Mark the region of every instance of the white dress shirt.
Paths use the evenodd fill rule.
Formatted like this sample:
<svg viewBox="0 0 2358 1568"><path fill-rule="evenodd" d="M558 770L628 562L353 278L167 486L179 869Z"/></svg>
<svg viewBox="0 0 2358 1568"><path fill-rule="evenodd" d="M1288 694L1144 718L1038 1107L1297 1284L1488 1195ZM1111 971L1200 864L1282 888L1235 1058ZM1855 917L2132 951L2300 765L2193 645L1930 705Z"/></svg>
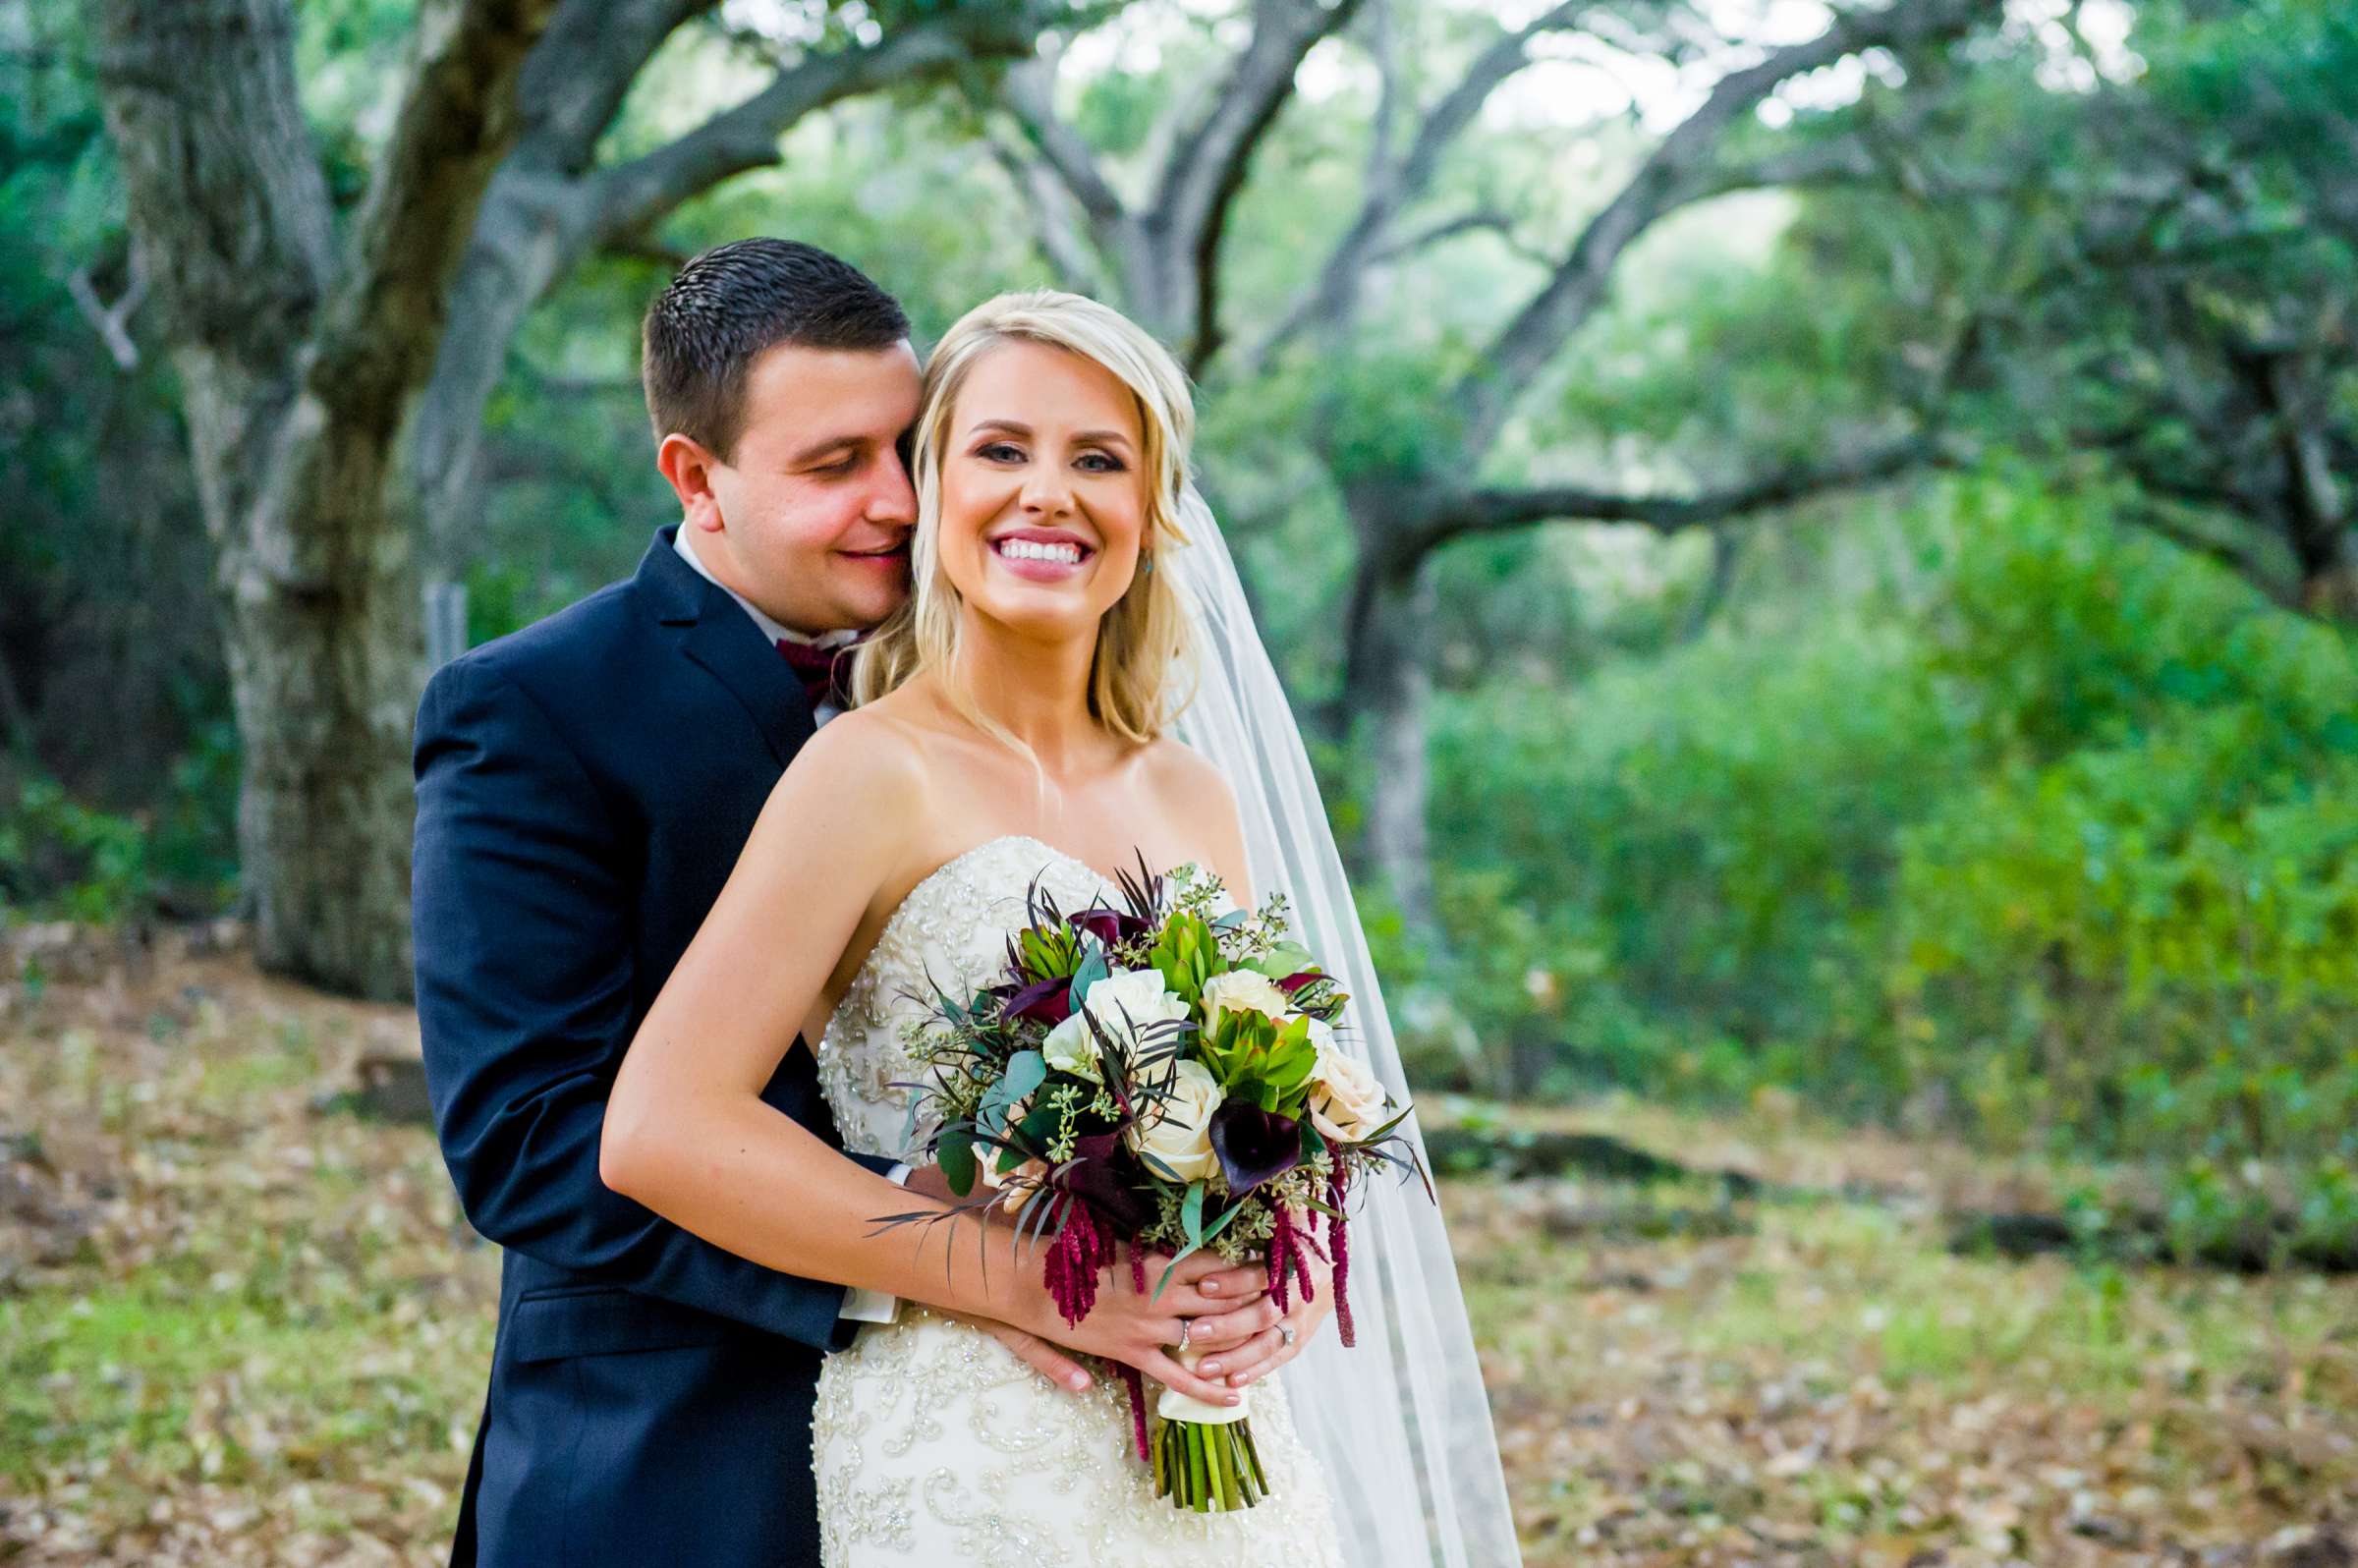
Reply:
<svg viewBox="0 0 2358 1568"><path fill-rule="evenodd" d="M690 542L690 529L684 522L675 533L675 550L697 573L724 590L746 612L770 644L782 640L830 648L855 640L862 634L855 630L834 631L815 635L799 632L781 625L714 576L697 555ZM852 1321L885 1323L896 1322L900 1304L898 1297L874 1290L848 1287L838 1317ZM842 710L825 703L814 709L815 724L823 725ZM905 1186L912 1167L900 1162L887 1173L890 1180Z"/></svg>

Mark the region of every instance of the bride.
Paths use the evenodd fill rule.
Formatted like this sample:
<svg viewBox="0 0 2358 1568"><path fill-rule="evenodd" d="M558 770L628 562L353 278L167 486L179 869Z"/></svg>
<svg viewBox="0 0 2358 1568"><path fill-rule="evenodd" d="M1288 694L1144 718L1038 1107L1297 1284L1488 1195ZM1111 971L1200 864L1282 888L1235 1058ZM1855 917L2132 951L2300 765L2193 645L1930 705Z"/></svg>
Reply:
<svg viewBox="0 0 2358 1568"><path fill-rule="evenodd" d="M1355 1221L1357 1350L1318 1331L1332 1291L1243 1340L1200 1349L1252 1361L1253 1419L1272 1494L1240 1514L1185 1515L1154 1496L1116 1382L1077 1397L1019 1365L980 1327L916 1303L974 1308L1191 1387L1201 1382L1136 1338L1178 1339L1181 1314L1217 1309L1180 1296L1224 1277L1192 1270L1159 1305L1140 1300L1114 1270L1104 1306L1075 1328L1043 1324L1017 1280L1039 1269L1007 1228L962 1219L926 1238L842 1222L913 1206L875 1178L831 1161L758 1094L796 1035L815 1040L829 1107L854 1149L905 1153L906 1086L918 1076L902 1028L996 966L1035 880L1068 910L1102 897L1121 868L1196 866L1219 877L1240 907L1275 886L1292 899L1297 932L1356 997L1357 1045L1404 1103L1398 1060L1300 742L1212 520L1185 479L1194 417L1184 375L1163 348L1113 310L1068 294L1003 295L961 319L934 352L914 440L919 512L911 598L860 650L856 707L818 733L782 776L719 901L639 1030L612 1092L600 1163L609 1185L723 1247L783 1270L894 1293L908 1304L822 1370L814 1435L824 1560L832 1568L962 1563L1511 1564L1516 1555L1485 1402L1439 1220L1422 1197L1377 1191Z"/></svg>

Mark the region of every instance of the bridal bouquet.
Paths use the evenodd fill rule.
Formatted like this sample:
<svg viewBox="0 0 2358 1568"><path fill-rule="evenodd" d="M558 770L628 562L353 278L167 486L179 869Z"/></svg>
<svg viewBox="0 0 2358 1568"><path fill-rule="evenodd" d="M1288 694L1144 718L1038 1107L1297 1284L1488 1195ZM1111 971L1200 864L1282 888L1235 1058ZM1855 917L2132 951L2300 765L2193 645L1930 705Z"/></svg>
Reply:
<svg viewBox="0 0 2358 1568"><path fill-rule="evenodd" d="M1224 886L1187 867L1158 878L1141 863L1140 876L1119 878L1120 905L1062 914L1035 882L1027 896L1028 924L1011 935L997 981L964 998L938 994L907 1039L931 1081L914 1085L905 1143L929 1123L928 1150L960 1197L989 1189L955 1213L1001 1205L1044 1256L1044 1280L1068 1322L1079 1323L1095 1304L1099 1269L1125 1257L1135 1289L1146 1292L1149 1253L1169 1252L1155 1295L1180 1260L1207 1248L1229 1261L1264 1260L1276 1304L1314 1297L1310 1256L1328 1262L1341 1342L1355 1342L1347 1297L1349 1195L1379 1164L1422 1173L1398 1126L1408 1113L1336 1038L1348 998L1304 948L1288 940L1285 898L1274 894L1260 910L1217 913ZM1151 1437L1140 1374L1125 1366L1138 1452L1176 1506L1208 1513L1253 1506L1268 1489L1243 1406L1211 1406L1165 1389Z"/></svg>

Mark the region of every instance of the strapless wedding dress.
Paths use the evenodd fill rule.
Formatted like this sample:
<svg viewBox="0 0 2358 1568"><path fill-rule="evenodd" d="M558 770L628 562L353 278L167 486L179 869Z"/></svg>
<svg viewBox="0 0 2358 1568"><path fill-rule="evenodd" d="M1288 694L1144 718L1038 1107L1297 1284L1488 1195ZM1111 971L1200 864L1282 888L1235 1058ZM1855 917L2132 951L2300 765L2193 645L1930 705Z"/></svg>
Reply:
<svg viewBox="0 0 2358 1568"><path fill-rule="evenodd" d="M1253 1385L1251 1421L1271 1492L1258 1507L1225 1515L1185 1514L1155 1495L1149 1469L1136 1457L1127 1393L1108 1368L1085 1396L1055 1386L983 1332L904 1302L897 1323L865 1327L853 1347L824 1361L812 1432L824 1568L942 1568L970 1564L1006 1568L1340 1568L1326 1485L1291 1421L1281 1377ZM960 998L996 977L1008 932L1026 924L1025 893L1036 877L1065 913L1111 901L1107 881L1087 865L1031 837L993 838L940 867L915 887L893 915L830 1020L818 1050L823 1090L848 1148L902 1158L908 1084L922 1075L901 1037L903 1026L925 1015L936 987Z"/></svg>

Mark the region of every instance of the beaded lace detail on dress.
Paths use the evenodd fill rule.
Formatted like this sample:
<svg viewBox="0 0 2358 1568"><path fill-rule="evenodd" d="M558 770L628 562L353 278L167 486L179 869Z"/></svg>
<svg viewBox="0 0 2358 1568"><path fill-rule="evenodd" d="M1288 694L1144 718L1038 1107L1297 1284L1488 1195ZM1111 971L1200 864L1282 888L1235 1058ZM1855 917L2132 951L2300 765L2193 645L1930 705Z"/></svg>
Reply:
<svg viewBox="0 0 2358 1568"><path fill-rule="evenodd" d="M1077 1396L1050 1383L982 1332L906 1303L897 1323L866 1327L852 1348L824 1362L814 1420L814 1450L824 1568L950 1568L954 1563L1035 1568L1340 1568L1324 1481L1298 1438L1280 1378L1254 1386L1253 1430L1271 1482L1271 1495L1256 1508L1222 1516L1184 1514L1154 1496L1150 1473L1135 1457L1128 1405L1120 1381L1103 1369L1090 1393ZM848 1148L902 1157L907 1085L921 1074L899 1036L938 988L960 997L989 979L1004 957L1004 937L1026 922L1026 892L1036 880L1067 912L1110 899L1109 881L1084 863L1029 836L1002 835L962 854L921 881L896 910L833 1014L819 1045L820 1080Z"/></svg>

